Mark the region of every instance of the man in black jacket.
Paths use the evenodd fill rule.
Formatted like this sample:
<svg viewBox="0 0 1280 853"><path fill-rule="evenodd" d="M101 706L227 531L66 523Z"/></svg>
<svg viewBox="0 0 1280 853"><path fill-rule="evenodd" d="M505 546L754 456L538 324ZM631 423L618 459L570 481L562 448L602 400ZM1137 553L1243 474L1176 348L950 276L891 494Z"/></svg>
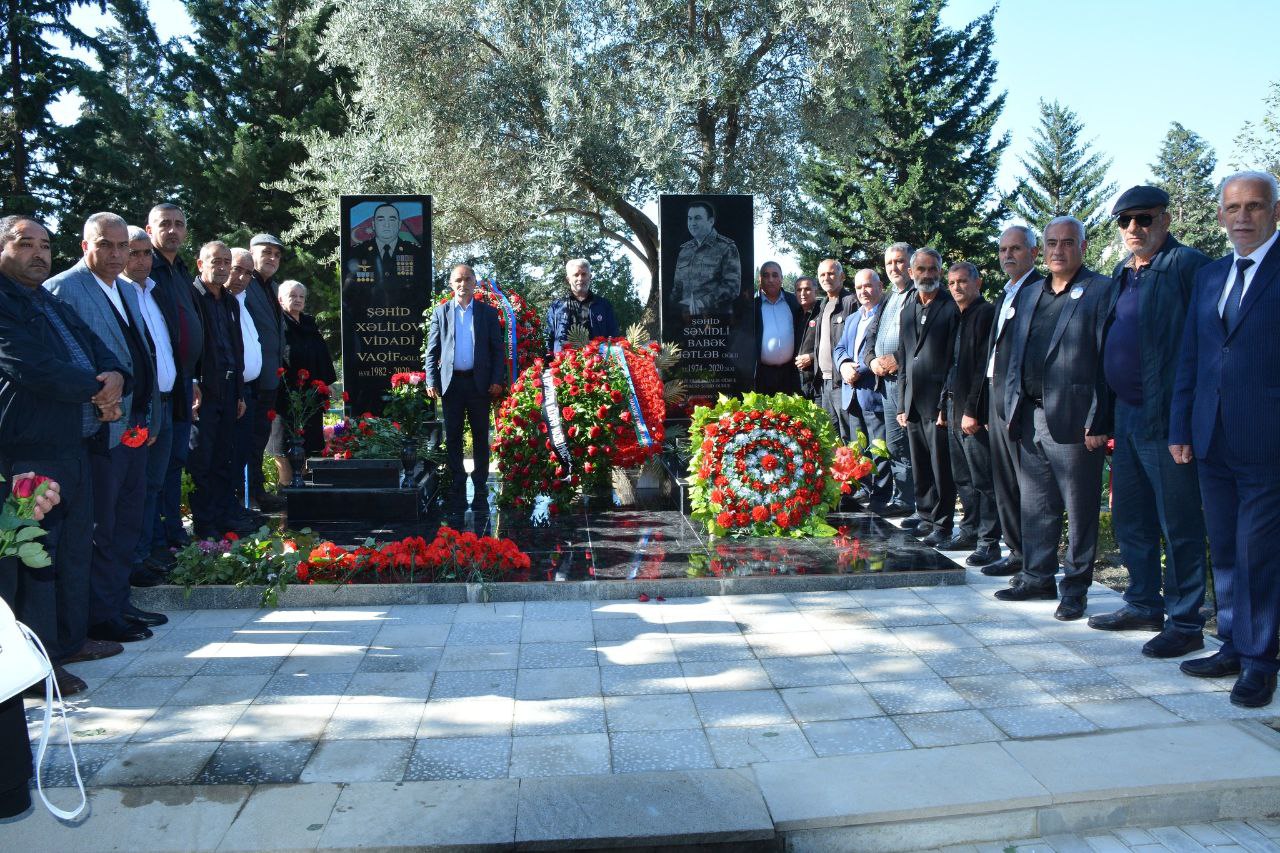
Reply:
<svg viewBox="0 0 1280 853"><path fill-rule="evenodd" d="M221 241L212 241L202 246L197 264L201 274L193 283L205 341L204 352L195 372L201 402L193 429L193 441L188 463L194 486L190 499L195 532L198 537L217 538L227 531L240 529L243 533L245 526L232 520L238 516L235 506L234 434L236 421L245 413L242 378L244 367L238 301L224 288L230 276L232 257L230 249Z"/></svg>
<svg viewBox="0 0 1280 853"><path fill-rule="evenodd" d="M783 277L780 265L774 261L768 261L761 265L759 272L759 292L754 300L758 333L756 350L755 391L764 394L799 394L801 390L799 373L794 363L802 335L800 306L795 297L783 289Z"/></svg>
<svg viewBox="0 0 1280 853"><path fill-rule="evenodd" d="M947 435L946 388L960 316L957 306L941 283L942 258L936 250L927 247L916 250L911 259L911 272L915 287L902 309L898 349L895 355L900 383L901 405L896 421L907 431L917 513L923 522L912 531L932 547L945 546L951 541L956 494Z"/></svg>
<svg viewBox="0 0 1280 853"><path fill-rule="evenodd" d="M999 543L1001 532L995 501L988 430L985 374L989 336L995 309L982 296L982 283L977 268L969 262L957 262L948 269L948 288L961 314L950 378L949 442L953 474L962 509L959 533L944 548L951 550L974 549L965 562L977 566L989 564L1000 558Z"/></svg>
<svg viewBox="0 0 1280 853"><path fill-rule="evenodd" d="M1010 342L1010 369L1004 381L1011 437L1019 442L1021 506L1024 566L1015 584L994 594L999 600L1058 599L1055 584L1064 509L1070 530L1059 604L1054 617L1065 621L1079 619L1085 612L1096 552L1102 470L1112 419L1102 371L1101 339L1111 281L1083 266L1086 238L1083 223L1072 217L1057 217L1049 223L1044 232L1045 255L1050 277L1020 292Z"/></svg>
<svg viewBox="0 0 1280 853"><path fill-rule="evenodd" d="M196 308L191 284L192 276L179 252L187 237L187 224L183 210L171 203L160 203L149 212L146 230L153 245L153 262L150 276L156 285L153 294L171 327L176 329L177 347L175 354L177 377L174 387L173 429L169 459L159 500L153 539L176 547L186 542L180 509L182 472L189 454L193 406L198 404L198 388L193 382L195 366L203 352L204 340L202 323Z"/></svg>
<svg viewBox="0 0 1280 853"><path fill-rule="evenodd" d="M12 216L0 219L0 474L11 480L15 473L35 471L61 483L62 504L44 521L46 536L41 540L53 563L47 568L0 573L0 593L19 619L34 629L57 665L57 679L65 695L86 689L83 681L62 670L60 664L120 652L119 644L87 642L93 504L87 442L105 423L122 417L121 399L131 388L131 378L111 352L66 305L41 287L52 267L49 232L32 217Z"/></svg>
<svg viewBox="0 0 1280 853"><path fill-rule="evenodd" d="M811 400L815 398L814 392L812 370L806 367L811 361L811 355L807 360L803 353L812 353L816 334L819 302L818 297L818 285L815 279L809 276L800 276L794 283L795 294L801 313L801 333L797 345L797 355L794 361L800 378L801 396Z"/></svg>
<svg viewBox="0 0 1280 853"><path fill-rule="evenodd" d="M843 382L833 358L834 349L842 336L844 319L858 312L858 303L855 295L844 286L845 274L842 264L834 259L825 259L818 267L818 278L823 294L817 306L813 338L805 337L805 347L796 361L800 369L810 373L815 400L827 413L838 438L846 443L851 436L851 421L841 402Z"/></svg>
<svg viewBox="0 0 1280 853"><path fill-rule="evenodd" d="M1115 404L1115 447L1112 459L1113 527L1130 580L1122 609L1089 618L1090 627L1103 630L1152 630L1161 632L1142 647L1148 657L1178 657L1203 648L1203 603L1206 581L1206 534L1196 463L1177 464L1167 450L1171 399L1182 331L1197 271L1210 261L1202 252L1179 243L1169 232L1168 194L1153 186L1137 186L1123 193L1112 209L1130 256L1115 267L1104 331L1103 358L1108 388ZM1160 557L1162 541L1166 557L1163 571Z"/></svg>

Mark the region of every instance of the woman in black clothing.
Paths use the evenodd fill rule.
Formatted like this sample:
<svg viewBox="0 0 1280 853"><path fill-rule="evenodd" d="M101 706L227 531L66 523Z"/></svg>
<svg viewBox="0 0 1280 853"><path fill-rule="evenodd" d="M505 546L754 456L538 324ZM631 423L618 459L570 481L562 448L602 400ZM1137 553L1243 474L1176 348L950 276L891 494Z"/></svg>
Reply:
<svg viewBox="0 0 1280 853"><path fill-rule="evenodd" d="M311 379L319 379L329 384L337 380L332 357L313 317L303 312L307 290L299 281L287 280L278 287L278 298L284 311L286 347L285 364L286 372L282 379L280 396L277 404L278 424L287 416L288 408L287 390L297 387L298 371L306 369ZM304 426L303 444L308 455L320 455L324 446L322 412L317 412ZM280 473L280 483L288 483L292 476L288 463L283 457L287 449L283 428L273 426L270 451L276 458Z"/></svg>
<svg viewBox="0 0 1280 853"><path fill-rule="evenodd" d="M29 781L33 774L31 753L22 695L20 693L0 703L0 819L12 817L26 811L31 806ZM41 520L60 500L57 484L53 482L46 493L36 500L34 514L35 520ZM0 559L0 572L20 571L16 558ZM0 502L7 497L11 483L0 484ZM29 473L15 476L13 480L18 481L35 475Z"/></svg>

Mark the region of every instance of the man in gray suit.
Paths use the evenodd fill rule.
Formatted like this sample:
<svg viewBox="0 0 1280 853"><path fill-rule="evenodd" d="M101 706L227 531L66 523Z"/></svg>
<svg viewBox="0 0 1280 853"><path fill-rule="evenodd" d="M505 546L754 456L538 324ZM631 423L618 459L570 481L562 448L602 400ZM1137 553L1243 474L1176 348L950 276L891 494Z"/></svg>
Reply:
<svg viewBox="0 0 1280 853"><path fill-rule="evenodd" d="M1013 585L994 594L998 600L1058 599L1055 583L1064 508L1070 531L1059 603L1054 618L1065 621L1079 619L1086 610L1088 588L1092 581L1098 529L1101 475L1112 420L1102 367L1101 347L1111 281L1082 266L1086 243L1085 228L1079 220L1065 216L1052 219L1043 233L1049 278L1023 289L1016 300L1010 344L1010 368L1004 382L1011 438L1018 442L1024 567Z"/></svg>
<svg viewBox="0 0 1280 853"><path fill-rule="evenodd" d="M503 394L503 340L496 309L474 299L475 275L470 265L460 264L451 269L450 285L454 298L434 308L428 336L426 359L427 396L443 400L447 463L452 478L447 508L452 524L460 526L465 509L465 471L463 463L463 417L470 425L473 447L473 510L477 515L488 514L487 486L489 462L489 407Z"/></svg>
<svg viewBox="0 0 1280 853"><path fill-rule="evenodd" d="M989 438L992 474L997 510L1003 538L1009 550L1009 555L983 567L981 571L988 576L1007 576L1019 573L1023 564L1020 495L1018 484L1018 450L1009 435L1008 411L1005 400L1004 379L1008 375L1011 332L1016 311L1015 305L1020 291L1041 281L1042 275L1034 268L1040 249L1036 232L1028 226L1017 225L1006 229L1000 238L998 251L1002 270L1008 278L1001 295L995 302L995 314L991 332L986 373L989 386Z"/></svg>
<svg viewBox="0 0 1280 853"><path fill-rule="evenodd" d="M246 400L251 395L255 401L252 407L253 453L250 463L250 486L252 499L264 512L283 508L283 499L266 493L262 473L262 458L270 433L271 425L266 413L275 408L280 381L277 369L285 363L285 327L283 311L277 297L278 281L277 274L283 258L284 246L276 237L267 233L259 233L250 240L250 248L253 264L253 278L248 286L244 303L257 331L262 355L262 367L258 378L246 392Z"/></svg>
<svg viewBox="0 0 1280 853"><path fill-rule="evenodd" d="M89 638L127 643L152 636L147 626L163 624L168 618L136 609L128 602L134 551L141 534L146 491L147 443L131 446L122 440L127 428L159 429L152 419L159 401L153 345L133 287L118 278L125 269L130 243L126 221L113 213L98 213L88 217L83 230L83 259L74 267L44 282L44 288L67 303L134 377L133 388L120 402L124 416L98 432L89 445L94 497L94 525L90 583Z"/></svg>
<svg viewBox="0 0 1280 853"><path fill-rule="evenodd" d="M893 498L882 514L888 517L905 516L902 529L915 530L923 521L915 511L915 494L907 432L898 424L897 416L901 409L900 371L895 356L899 343L901 314L915 287L909 275L910 258L914 250L908 243L899 242L886 247L884 254L886 275L893 287L884 298L874 348L874 358L870 365L872 371L880 380L884 410L885 431L893 482Z"/></svg>

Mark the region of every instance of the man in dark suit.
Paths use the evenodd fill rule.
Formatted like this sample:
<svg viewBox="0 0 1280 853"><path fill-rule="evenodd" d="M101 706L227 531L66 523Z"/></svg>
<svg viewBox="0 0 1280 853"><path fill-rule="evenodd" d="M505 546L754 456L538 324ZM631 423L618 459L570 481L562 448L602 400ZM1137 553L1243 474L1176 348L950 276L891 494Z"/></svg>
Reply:
<svg viewBox="0 0 1280 853"><path fill-rule="evenodd" d="M811 276L802 276L796 279L794 286L795 294L801 313L801 335L797 344L797 354L794 361L799 377L801 395L806 399L814 399L814 392L812 370L806 366L811 362L811 355L807 360L803 353L813 353L814 341L817 331L818 305L818 282Z"/></svg>
<svg viewBox="0 0 1280 853"><path fill-rule="evenodd" d="M892 474L894 494L891 502L884 512L885 517L905 516L902 525L903 530L914 531L923 521L916 511L909 445L905 429L899 425L897 415L901 410L900 368L894 359L898 349L901 314L915 287L910 276L910 260L914 250L907 242L896 242L885 248L884 257L887 293L883 301L871 369L879 379L885 410L886 440Z"/></svg>
<svg viewBox="0 0 1280 853"><path fill-rule="evenodd" d="M1177 465L1168 453L1169 413L1182 333L1197 271L1210 261L1202 252L1179 243L1169 232L1168 194L1155 186L1135 186L1121 195L1112 210L1130 255L1115 267L1104 332L1104 369L1114 404L1115 444L1111 462L1112 518L1116 540L1130 578L1122 609L1089 618L1090 627L1103 630L1148 630L1161 632L1143 646L1143 654L1150 657L1178 657L1203 648L1203 604L1206 579L1206 533L1195 464Z"/></svg>
<svg viewBox="0 0 1280 853"><path fill-rule="evenodd" d="M1018 483L1019 456L1016 444L1010 438L1004 379L1008 374L1011 333L1016 310L1017 297L1022 288L1034 285L1043 278L1034 266L1040 250L1037 235L1029 226L1016 225L1005 230L999 241L999 256L1002 269L1008 279L1001 295L996 301L988 351L986 372L989 402L988 434L991 451L992 477L1002 535L1009 550L1009 555L981 568L981 572L991 576L1006 576L1020 573L1023 564L1021 510L1021 495Z"/></svg>
<svg viewBox="0 0 1280 853"><path fill-rule="evenodd" d="M970 262L957 262L948 269L948 286L960 316L949 381L948 436L953 476L962 508L960 526L956 536L943 547L947 550L973 549L966 561L969 565L986 565L999 558L1000 523L996 510L988 433L985 371L990 333L995 309L982 297L982 283L977 268Z"/></svg>
<svg viewBox="0 0 1280 853"><path fill-rule="evenodd" d="M127 223L115 213L96 213L85 221L81 246L85 256L76 266L45 281L44 288L67 303L134 377L132 392L120 400L124 417L99 431L89 445L94 498L93 556L91 563L91 590L88 634L91 639L119 642L138 641L152 636L148 627L167 623L165 615L138 610L129 601L134 552L142 530L146 493L147 445L130 446L122 440L127 428L156 429L154 408L159 404L153 345L140 310L134 288L119 278L125 267L130 243Z"/></svg>
<svg viewBox="0 0 1280 853"><path fill-rule="evenodd" d="M455 297L433 309L426 354L427 396L443 400L447 462L451 476L451 490L447 507L453 523L460 526L465 509L465 491L466 475L463 462L463 418L470 426L473 448L473 511L478 515L487 514L488 501L487 488L489 461L489 408L503 394L503 341L497 310L473 298L476 280L471 266L459 264L450 271L450 287Z"/></svg>
<svg viewBox="0 0 1280 853"><path fill-rule="evenodd" d="M1276 179L1267 172L1240 172L1225 178L1220 193L1218 218L1233 246L1234 252L1200 269L1187 316L1172 399L1169 438L1171 456L1182 465L1196 459L1211 551L1221 649L1210 657L1181 663L1182 672L1204 678L1239 673L1230 702L1247 708L1268 705L1275 691L1280 613L1280 414L1280 382L1274 369L1280 359L1280 250L1276 248L1280 201Z"/></svg>
<svg viewBox="0 0 1280 853"><path fill-rule="evenodd" d="M283 508L283 498L266 493L262 472L263 455L272 428L267 412L275 409L280 382L279 368L285 363L285 326L284 315L277 296L278 284L277 274L283 258L284 246L276 237L268 233L259 233L249 240L253 265L253 275L242 304L252 319L257 334L262 355L262 367L257 379L245 394L253 396L252 423L253 447L249 462L251 500L264 512Z"/></svg>
<svg viewBox="0 0 1280 853"><path fill-rule="evenodd" d="M1097 540L1102 469L1111 425L1101 357L1102 333L1111 282L1083 265L1086 238L1084 225L1074 217L1051 219L1044 232L1046 262L1051 277L1022 290L1017 299L1010 342L1010 369L1004 380L1011 436L1018 444L1024 567L1013 585L994 594L999 600L1056 599L1055 579L1064 508L1070 525L1060 602L1054 617L1066 621L1083 617L1092 580Z"/></svg>
<svg viewBox="0 0 1280 853"><path fill-rule="evenodd" d="M68 305L41 288L51 269L50 233L32 217L12 216L0 219L0 473L12 482L14 475L35 470L61 484L61 505L43 522L46 534L41 540L53 563L42 570L22 566L0 573L0 594L18 617L40 637L55 664L55 676L64 695L85 690L85 682L62 668L61 664L103 657L123 651L118 644L87 640L92 545L93 501L87 442L107 423L121 417L120 398L130 390L131 378L113 353Z"/></svg>
<svg viewBox="0 0 1280 853"><path fill-rule="evenodd" d="M865 437L868 443L885 440L884 401L875 376L869 366L874 357L874 345L881 316L883 285L877 273L871 269L864 269L855 274L854 291L860 309L846 320L842 336L832 354L841 378L841 404L855 426ZM865 496L872 511L883 512L891 499L892 491L891 469L886 459L877 457L874 462L871 484L866 490Z"/></svg>
<svg viewBox="0 0 1280 853"><path fill-rule="evenodd" d="M178 376L175 382L175 404L170 455L158 504L153 537L172 546L182 546L187 540L181 513L181 483L189 452L193 408L199 404L199 387L194 382L195 368L203 353L204 342L202 321L196 307L191 274L179 252L187 237L188 227L183 210L171 203L160 203L149 212L146 229L153 245L153 263L150 276L157 283L153 294L177 336L176 364Z"/></svg>
<svg viewBox="0 0 1280 853"><path fill-rule="evenodd" d="M783 289L783 280L781 266L776 261L768 261L761 265L759 272L759 292L754 300L758 333L756 344L755 391L764 394L799 394L801 390L799 372L794 364L802 334L800 306L795 297Z"/></svg>
<svg viewBox="0 0 1280 853"><path fill-rule="evenodd" d="M922 521L914 530L930 547L946 546L952 538L956 493L947 434L946 385L960 319L959 309L942 284L942 258L936 250L927 247L916 250L911 259L911 271L915 289L905 304L900 317L899 345L895 357L901 392L901 409L896 420L907 432L917 512Z"/></svg>
<svg viewBox="0 0 1280 853"><path fill-rule="evenodd" d="M238 301L226 289L232 263L231 250L219 240L202 245L197 263L200 275L192 284L196 296L195 303L203 326L204 352L195 372L201 401L193 431L194 435L188 465L194 486L190 498L195 534L203 538L219 538L227 531L251 532L254 528L243 523L235 507L234 490L238 476L234 466L235 428L246 407L243 397L243 348Z"/></svg>
<svg viewBox="0 0 1280 853"><path fill-rule="evenodd" d="M813 339L806 338L807 349L802 350L797 363L802 371L809 371L814 392L814 401L826 411L841 442L847 442L850 437L850 418L841 403L841 378L833 357L835 346L842 336L846 318L857 314L858 306L856 296L844 286L845 274L842 264L833 258L820 262L817 275L823 294L816 309L817 314Z"/></svg>

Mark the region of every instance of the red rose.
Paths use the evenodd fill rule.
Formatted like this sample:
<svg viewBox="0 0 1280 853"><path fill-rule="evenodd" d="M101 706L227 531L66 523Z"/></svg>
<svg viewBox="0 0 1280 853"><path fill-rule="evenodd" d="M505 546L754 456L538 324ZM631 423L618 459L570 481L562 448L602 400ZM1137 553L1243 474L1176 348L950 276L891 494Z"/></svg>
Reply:
<svg viewBox="0 0 1280 853"><path fill-rule="evenodd" d="M134 426L127 429L122 436L121 443L130 448L137 448L145 444L149 436L147 428Z"/></svg>
<svg viewBox="0 0 1280 853"><path fill-rule="evenodd" d="M723 511L716 516L717 523L722 527L728 528L733 526L734 518L733 514L727 511Z"/></svg>
<svg viewBox="0 0 1280 853"><path fill-rule="evenodd" d="M276 372L278 377L282 377L288 370L284 367L279 367Z"/></svg>
<svg viewBox="0 0 1280 853"><path fill-rule="evenodd" d="M275 420L277 416L277 412L273 409L267 409L266 416L269 422L271 422Z"/></svg>
<svg viewBox="0 0 1280 853"><path fill-rule="evenodd" d="M300 368L297 373L297 377L300 382L305 382L310 379L310 374L308 370L304 368Z"/></svg>
<svg viewBox="0 0 1280 853"><path fill-rule="evenodd" d="M767 520L769 515L768 509L764 506L758 505L752 508L751 514L752 520L756 522L763 522Z"/></svg>
<svg viewBox="0 0 1280 853"><path fill-rule="evenodd" d="M238 541L240 537L233 531L229 531L223 534L223 539L229 541Z"/></svg>
<svg viewBox="0 0 1280 853"><path fill-rule="evenodd" d="M342 393L341 398L344 403L349 402L349 393L344 390Z"/></svg>

